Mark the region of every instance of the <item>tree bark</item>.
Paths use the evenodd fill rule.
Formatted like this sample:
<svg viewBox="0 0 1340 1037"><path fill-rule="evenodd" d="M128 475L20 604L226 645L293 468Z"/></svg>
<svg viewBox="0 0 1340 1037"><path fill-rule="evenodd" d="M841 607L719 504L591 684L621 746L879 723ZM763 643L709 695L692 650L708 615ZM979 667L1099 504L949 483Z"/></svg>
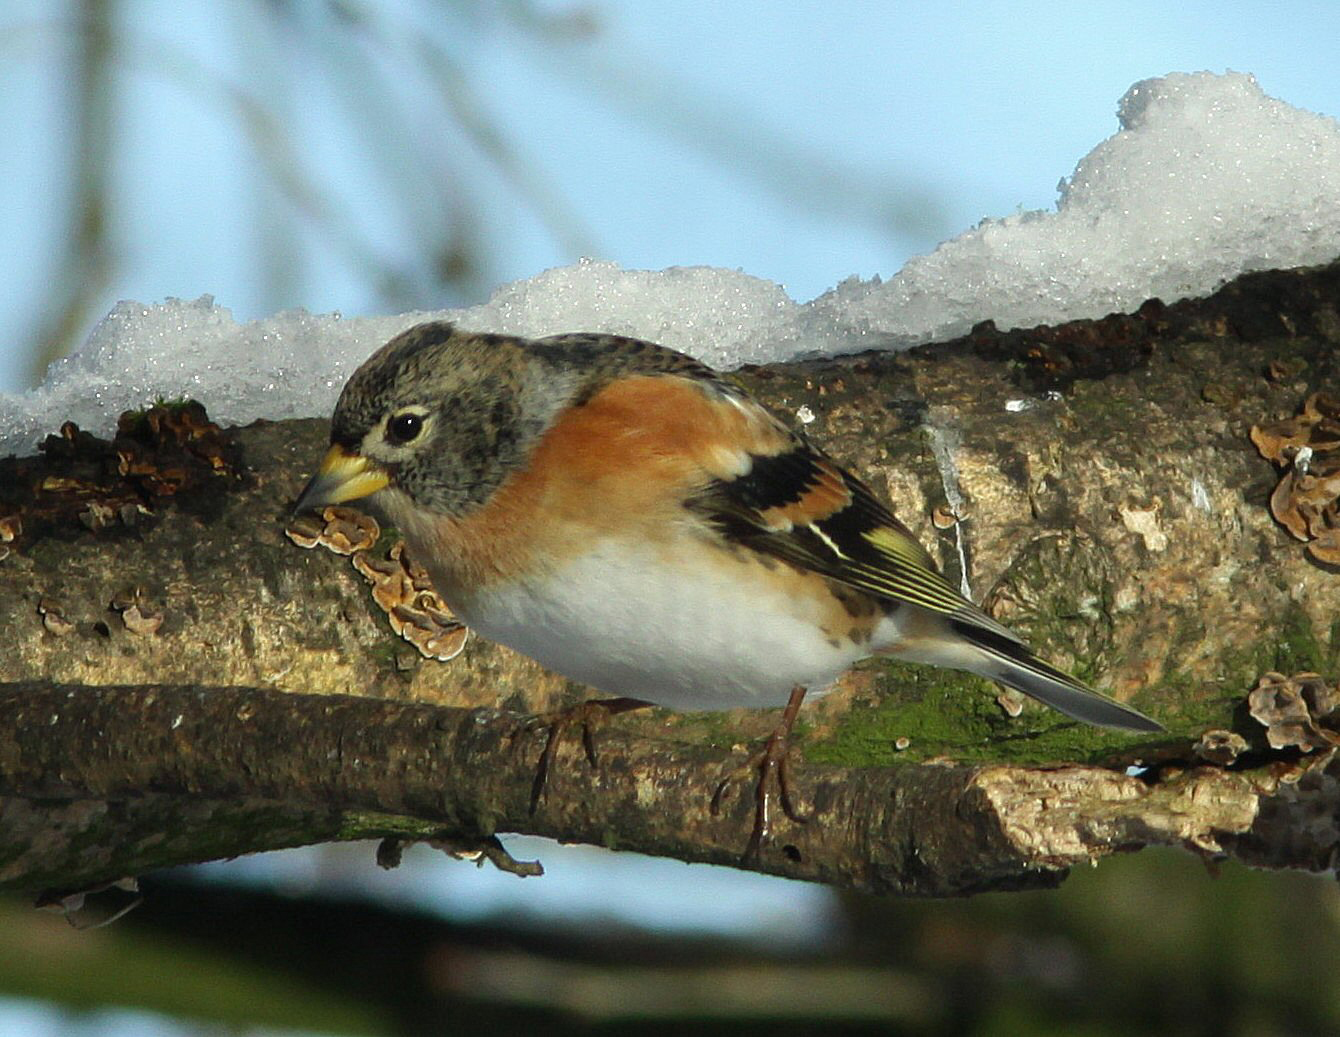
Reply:
<svg viewBox="0 0 1340 1037"><path fill-rule="evenodd" d="M1168 735L1144 739L1091 730L1029 705L1022 714L990 684L953 673L878 662L857 667L831 696L803 712L793 784L808 823L779 818L756 868L878 892L943 895L1057 882L1069 865L1150 844L1177 844L1273 866L1329 867L1337 836L1329 711L1305 681L1307 741L1253 719L1246 694L1266 671L1338 673L1340 576L1273 520L1267 504L1282 472L1252 446L1250 429L1291 417L1312 392L1339 387L1340 266L1246 275L1211 297L1063 327L1000 332L984 324L963 339L901 354L880 353L740 372L741 382L870 481L972 595L1052 659L1164 721ZM393 631L348 558L298 548L283 534L287 509L325 444L324 421L265 423L223 433L170 407L128 420L112 444L66 429L39 457L0 462L0 639L0 889L83 888L164 865L328 839L449 837L469 845L497 832L528 832L704 861L735 863L746 841L753 799L738 786L719 817L707 809L713 789L775 721L774 713L620 715L598 730L599 766L568 737L534 814L529 800L545 732L523 718L570 704L587 694L508 650L471 638L451 661L428 659ZM386 535L364 558L390 568Z"/></svg>

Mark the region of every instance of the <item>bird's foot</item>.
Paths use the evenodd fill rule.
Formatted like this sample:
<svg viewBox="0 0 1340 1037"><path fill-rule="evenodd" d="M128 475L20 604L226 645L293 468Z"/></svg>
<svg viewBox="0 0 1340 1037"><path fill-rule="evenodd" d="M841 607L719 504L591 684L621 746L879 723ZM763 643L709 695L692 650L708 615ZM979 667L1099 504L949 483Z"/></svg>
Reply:
<svg viewBox="0 0 1340 1037"><path fill-rule="evenodd" d="M612 699L585 701L568 708L538 715L527 720L522 728L526 733L547 729L547 735L532 785L529 813L535 814L544 795L555 758L557 747L564 734L575 725L580 725L582 743L588 763L594 769L600 767L594 732L613 715L651 706L649 702L620 696Z"/></svg>
<svg viewBox="0 0 1340 1037"><path fill-rule="evenodd" d="M791 792L789 777L789 737L806 690L798 687L792 693L780 722L765 742L762 750L744 765L729 772L719 783L712 797L710 808L714 816L719 814L726 791L732 783L750 778L754 779L755 816L751 834L741 859L746 864L757 861L762 847L772 835L772 794L769 787L775 779L778 800L785 816L798 823L805 823L810 819L796 808Z"/></svg>

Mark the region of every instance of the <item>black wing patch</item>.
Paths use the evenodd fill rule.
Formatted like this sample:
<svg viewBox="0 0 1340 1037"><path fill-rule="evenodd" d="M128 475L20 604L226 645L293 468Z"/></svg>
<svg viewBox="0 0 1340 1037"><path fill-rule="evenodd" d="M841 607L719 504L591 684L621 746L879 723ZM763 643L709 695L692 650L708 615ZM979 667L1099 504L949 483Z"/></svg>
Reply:
<svg viewBox="0 0 1340 1037"><path fill-rule="evenodd" d="M706 518L725 538L888 601L909 603L989 631L1015 644L1020 639L959 594L940 574L934 560L905 525L860 481L802 438L793 434L792 449L773 456L753 455L750 471L735 479L714 481L685 502L690 509Z"/></svg>

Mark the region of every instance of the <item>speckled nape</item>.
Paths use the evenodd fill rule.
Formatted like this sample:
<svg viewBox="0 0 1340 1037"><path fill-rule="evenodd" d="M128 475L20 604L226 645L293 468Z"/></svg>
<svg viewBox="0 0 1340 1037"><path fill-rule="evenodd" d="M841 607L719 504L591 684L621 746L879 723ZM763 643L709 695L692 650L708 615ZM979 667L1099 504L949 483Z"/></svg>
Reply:
<svg viewBox="0 0 1340 1037"><path fill-rule="evenodd" d="M540 339L531 344L534 352L553 365L576 370L583 376L581 387L571 401L573 405L582 405L604 387L620 377L637 374L655 375L660 374L673 375L703 382L729 397L742 398L741 391L711 368L687 354L641 339L601 333L568 333Z"/></svg>
<svg viewBox="0 0 1340 1037"><path fill-rule="evenodd" d="M448 322L431 322L416 325L393 337L360 365L342 389L332 416L332 442L351 448L357 447L366 431L379 421L397 384L406 380L411 369L417 369L422 365L415 359L426 351L449 342L455 327Z"/></svg>

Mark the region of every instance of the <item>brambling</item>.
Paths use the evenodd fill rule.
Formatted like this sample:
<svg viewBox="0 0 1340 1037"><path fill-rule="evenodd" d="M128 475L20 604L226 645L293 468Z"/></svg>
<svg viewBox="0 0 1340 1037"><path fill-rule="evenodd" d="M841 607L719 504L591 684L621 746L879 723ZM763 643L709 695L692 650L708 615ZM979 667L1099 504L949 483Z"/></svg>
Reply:
<svg viewBox="0 0 1340 1037"><path fill-rule="evenodd" d="M881 655L966 670L1008 685L1087 724L1139 732L1162 730L1155 720L1099 694L1034 655L1019 637L962 596L940 575L929 553L866 485L712 369L685 355L650 342L604 334L564 334L537 340L469 332L436 321L409 328L376 352L350 377L333 412L330 449L295 510L360 500L398 529L444 599L470 628L592 688L675 710L787 707L788 725L806 692L819 696L856 661ZM784 758L785 731L778 731L760 763L761 779ZM766 795L759 786L760 819L766 833Z"/></svg>

